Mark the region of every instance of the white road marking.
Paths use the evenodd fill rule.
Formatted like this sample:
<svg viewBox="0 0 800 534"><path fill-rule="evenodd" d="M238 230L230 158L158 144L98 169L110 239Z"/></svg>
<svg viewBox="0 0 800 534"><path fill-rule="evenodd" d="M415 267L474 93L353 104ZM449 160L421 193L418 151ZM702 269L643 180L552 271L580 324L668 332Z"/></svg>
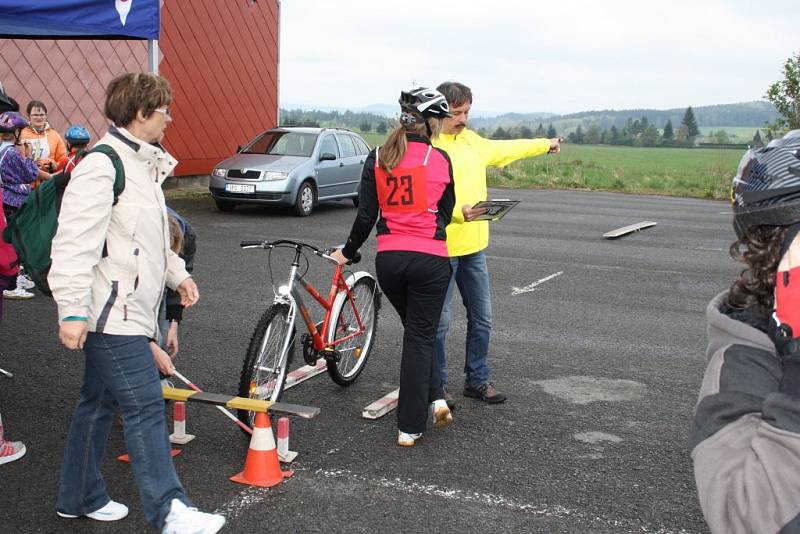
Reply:
<svg viewBox="0 0 800 534"><path fill-rule="evenodd" d="M240 492L238 496L232 499L214 511L214 513L221 514L230 520L239 516L244 511L254 505L262 503L266 498L269 492L269 488L249 487Z"/></svg>
<svg viewBox="0 0 800 534"><path fill-rule="evenodd" d="M596 444L605 441L613 443L619 443L623 441L623 439L616 435L598 431L590 431L581 433L574 434L574 438L585 443L592 444Z"/></svg>
<svg viewBox="0 0 800 534"><path fill-rule="evenodd" d="M594 516L579 510L553 504L537 504L521 502L502 495L449 488L434 484L422 484L409 479L377 477L359 474L346 469L320 469L305 471L302 476L336 479L345 479L365 485L375 486L406 493L442 498L460 502L488 506L500 507L529 514L538 517L579 519L589 524L598 524L626 527L628 531L634 531L629 527L635 527L635 532L658 534L687 534L686 529L670 530L604 516ZM223 515L229 520L235 519L248 509L264 502L275 489L251 487L241 491L238 496L214 511Z"/></svg>
<svg viewBox="0 0 800 534"><path fill-rule="evenodd" d="M522 288L512 286L512 296L534 291L536 287L543 283L561 275L563 271L558 272L541 279L526 286Z"/></svg>

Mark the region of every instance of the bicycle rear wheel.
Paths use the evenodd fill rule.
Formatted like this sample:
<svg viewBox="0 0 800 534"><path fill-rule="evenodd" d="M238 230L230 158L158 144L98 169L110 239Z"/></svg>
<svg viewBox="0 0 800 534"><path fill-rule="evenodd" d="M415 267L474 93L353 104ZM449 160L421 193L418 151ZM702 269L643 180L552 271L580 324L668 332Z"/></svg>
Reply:
<svg viewBox="0 0 800 534"><path fill-rule="evenodd" d="M328 343L332 343L360 331L355 311L356 308L364 329L361 333L334 346L338 357L327 360L327 371L334 382L342 386L348 386L354 382L363 370L370 353L377 324L379 300L375 280L370 277L364 277L357 280L351 289L351 296L347 296L341 306L331 319L328 332Z"/></svg>
<svg viewBox="0 0 800 534"><path fill-rule="evenodd" d="M276 401L281 397L286 376L286 371L294 345L293 341L294 333L293 325L294 319L289 317L290 307L285 304L275 304L265 311L261 317L252 336L242 368L239 385L239 397ZM255 412L239 409L238 416L241 421L252 427L255 419Z"/></svg>

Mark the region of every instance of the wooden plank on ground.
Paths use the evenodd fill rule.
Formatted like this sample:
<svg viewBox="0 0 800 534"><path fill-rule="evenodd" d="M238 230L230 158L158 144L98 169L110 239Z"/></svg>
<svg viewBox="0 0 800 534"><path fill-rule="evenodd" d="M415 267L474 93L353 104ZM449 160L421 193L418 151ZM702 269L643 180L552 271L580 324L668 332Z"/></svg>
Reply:
<svg viewBox="0 0 800 534"><path fill-rule="evenodd" d="M363 409L362 414L362 418L375 419L380 418L395 409L397 405L399 394L399 388L392 391L380 399L372 403Z"/></svg>
<svg viewBox="0 0 800 534"><path fill-rule="evenodd" d="M612 239L634 232L639 231L645 228L651 227L657 225L657 222L651 221L643 221L641 222L626 226L604 233L603 237L608 239Z"/></svg>
<svg viewBox="0 0 800 534"><path fill-rule="evenodd" d="M284 391L313 377L324 372L327 368L327 364L324 358L319 358L315 366L307 365L299 368L291 372L287 375L286 381L284 387Z"/></svg>

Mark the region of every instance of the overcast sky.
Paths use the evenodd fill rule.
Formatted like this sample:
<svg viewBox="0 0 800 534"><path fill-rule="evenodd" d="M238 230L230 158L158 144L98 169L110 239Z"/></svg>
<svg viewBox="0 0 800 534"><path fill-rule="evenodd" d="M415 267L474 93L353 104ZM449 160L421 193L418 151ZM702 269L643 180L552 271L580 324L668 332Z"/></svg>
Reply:
<svg viewBox="0 0 800 534"><path fill-rule="evenodd" d="M731 0L667 0L660 2L640 0L562 0L547 2L532 0L389 1L381 0L281 0L280 105L362 108L373 104L395 104L400 90L415 84L433 86L445 80L457 80L473 88L475 113L540 112L568 113L595 109L670 108L739 102L761 99L769 85L780 78L784 61L800 51L800 0L739 1Z"/></svg>

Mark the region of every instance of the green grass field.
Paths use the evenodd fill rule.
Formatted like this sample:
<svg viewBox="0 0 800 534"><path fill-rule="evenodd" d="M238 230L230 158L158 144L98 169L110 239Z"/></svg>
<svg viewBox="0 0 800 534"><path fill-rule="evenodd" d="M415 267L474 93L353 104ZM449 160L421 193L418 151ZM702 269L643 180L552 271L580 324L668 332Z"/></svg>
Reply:
<svg viewBox="0 0 800 534"><path fill-rule="evenodd" d="M564 144L560 154L518 161L503 169L490 169L488 174L490 187L527 188L537 187L586 189L705 198L725 199L729 197L730 183L743 154L742 150L716 149L645 148L621 146L609 146ZM371 147L382 144L387 136L372 132L361 134Z"/></svg>
<svg viewBox="0 0 800 534"><path fill-rule="evenodd" d="M364 139L366 141L370 148L374 148L379 145L383 144L388 134L380 134L373 132L366 133L356 130Z"/></svg>
<svg viewBox="0 0 800 534"><path fill-rule="evenodd" d="M744 143L749 144L753 138L757 130L760 130L760 134L763 138L765 135L765 128L749 127L700 127L699 129L702 136L707 136L709 133L724 130L730 137L732 143Z"/></svg>
<svg viewBox="0 0 800 534"><path fill-rule="evenodd" d="M720 199L728 198L731 181L743 151L720 149L637 148L629 147L578 145L564 144L561 154L544 156L518 161L502 169L492 169L489 173L489 185L499 187L522 188L538 187L590 189Z"/></svg>

